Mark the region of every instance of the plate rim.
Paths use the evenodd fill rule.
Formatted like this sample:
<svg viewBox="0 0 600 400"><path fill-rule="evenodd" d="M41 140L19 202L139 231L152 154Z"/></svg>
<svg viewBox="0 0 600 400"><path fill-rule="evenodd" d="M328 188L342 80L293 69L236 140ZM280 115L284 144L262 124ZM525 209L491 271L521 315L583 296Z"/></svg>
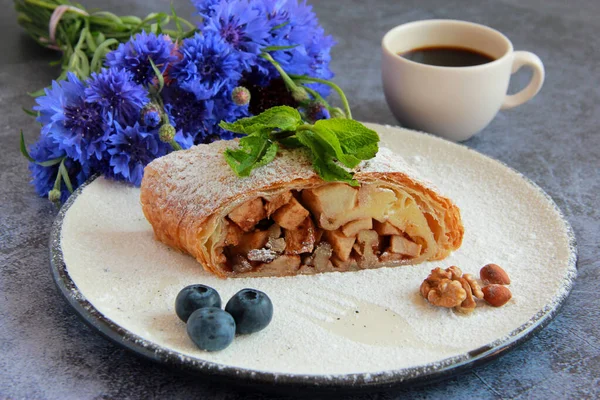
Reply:
<svg viewBox="0 0 600 400"><path fill-rule="evenodd" d="M184 372L241 385L265 385L283 388L293 387L307 389L332 390L356 389L371 390L390 388L400 386L410 386L435 382L464 372L469 369L489 362L526 341L550 323L558 313L571 291L577 274L577 264L578 256L576 239L571 225L563 213L554 201L541 187L521 173L503 162L461 144L450 142L427 133L412 131L405 128L371 123L387 129L400 129L427 136L431 139L438 140L472 151L478 155L501 165L516 174L539 192L558 214L565 226L569 241L569 256L567 273L564 279L563 290L527 321L504 337L463 354L432 363L406 368L378 372L323 375L281 373L255 370L221 364L188 356L158 345L127 330L106 317L87 300L70 276L62 254L61 241L62 226L66 214L77 198L87 186L102 175L98 174L91 177L74 192L60 209L53 223L49 243L51 272L55 283L63 297L81 319L111 341L145 358Z"/></svg>

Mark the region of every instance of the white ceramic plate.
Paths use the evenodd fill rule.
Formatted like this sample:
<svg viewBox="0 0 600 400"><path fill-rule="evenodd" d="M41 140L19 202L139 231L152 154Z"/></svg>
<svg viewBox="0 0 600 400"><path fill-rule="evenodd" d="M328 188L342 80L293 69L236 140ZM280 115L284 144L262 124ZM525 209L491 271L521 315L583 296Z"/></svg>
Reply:
<svg viewBox="0 0 600 400"><path fill-rule="evenodd" d="M341 388L367 388L428 381L456 373L492 358L520 343L551 320L570 291L575 274L576 250L570 227L552 200L538 187L510 168L467 148L427 135L398 128L370 125L380 133L383 144L407 158L419 175L433 184L460 207L466 234L462 247L445 260L413 266L285 278L256 278L221 280L203 271L198 262L155 241L150 226L142 215L137 188L99 178L89 182L73 195L58 215L51 245L54 277L60 289L75 310L103 334L139 354L174 367L216 378L233 379L239 382ZM235 292L247 286L265 291L273 301L276 313L270 326L262 332L237 338L231 346L220 352L209 353L198 350L187 337L185 326L174 314L174 300L180 288L193 283L203 283L218 289L225 303ZM502 308L493 308L482 302L471 315L466 316L429 305L418 293L419 285L432 268L458 265L463 271L478 275L480 267L491 262L501 265L511 275L513 299Z"/></svg>

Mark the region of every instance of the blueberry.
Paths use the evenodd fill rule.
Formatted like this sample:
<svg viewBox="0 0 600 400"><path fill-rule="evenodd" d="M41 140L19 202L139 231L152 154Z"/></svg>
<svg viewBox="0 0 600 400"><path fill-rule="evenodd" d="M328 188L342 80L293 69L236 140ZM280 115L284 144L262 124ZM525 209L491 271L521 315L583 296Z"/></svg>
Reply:
<svg viewBox="0 0 600 400"><path fill-rule="evenodd" d="M222 350L229 346L233 340L235 335L236 327L235 321L231 315L219 308L213 307L199 308L191 314L187 322L187 332L192 341L201 349L207 351L217 351Z"/></svg>
<svg viewBox="0 0 600 400"><path fill-rule="evenodd" d="M182 321L186 322L192 313L198 309L206 307L221 307L221 299L217 291L210 287L199 284L188 286L182 289L177 296L175 303L175 309L178 316Z"/></svg>
<svg viewBox="0 0 600 400"><path fill-rule="evenodd" d="M225 310L232 315L236 323L236 333L241 334L247 334L257 332L265 328L271 321L273 314L273 306L271 301L265 293L254 289L243 289L237 293L230 299L226 305Z"/></svg>

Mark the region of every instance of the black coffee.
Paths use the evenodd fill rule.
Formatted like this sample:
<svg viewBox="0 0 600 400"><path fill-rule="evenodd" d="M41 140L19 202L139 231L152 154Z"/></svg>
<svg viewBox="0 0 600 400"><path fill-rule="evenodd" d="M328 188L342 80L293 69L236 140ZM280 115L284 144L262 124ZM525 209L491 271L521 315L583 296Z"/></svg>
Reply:
<svg viewBox="0 0 600 400"><path fill-rule="evenodd" d="M463 67L480 65L494 61L495 58L471 49L458 47L443 47L427 47L415 49L404 53L398 53L399 55L412 61L424 64L436 66L455 67Z"/></svg>

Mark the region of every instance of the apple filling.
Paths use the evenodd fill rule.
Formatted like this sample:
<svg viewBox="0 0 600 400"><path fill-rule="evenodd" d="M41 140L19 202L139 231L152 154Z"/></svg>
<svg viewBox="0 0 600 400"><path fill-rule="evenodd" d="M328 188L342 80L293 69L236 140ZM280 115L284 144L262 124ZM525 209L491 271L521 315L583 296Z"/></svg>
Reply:
<svg viewBox="0 0 600 400"><path fill-rule="evenodd" d="M419 262L435 254L436 219L425 210L421 210L416 194L390 187L382 183L366 183L357 188L341 183L328 183L317 187L281 192L272 195L255 198L238 206L230 212L213 236L217 259L232 275L277 276L336 271L345 271Z"/></svg>

